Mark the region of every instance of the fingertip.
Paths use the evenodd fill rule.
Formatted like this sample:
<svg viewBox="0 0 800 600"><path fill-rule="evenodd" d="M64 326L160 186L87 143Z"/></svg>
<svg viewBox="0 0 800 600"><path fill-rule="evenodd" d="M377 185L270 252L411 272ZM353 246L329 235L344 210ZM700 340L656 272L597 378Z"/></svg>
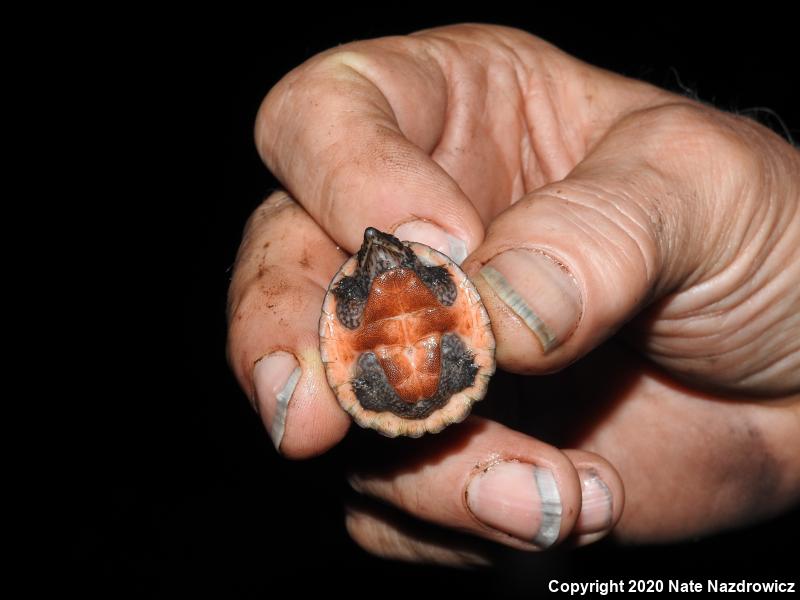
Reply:
<svg viewBox="0 0 800 600"><path fill-rule="evenodd" d="M547 340L546 326L540 323L538 335L525 320L535 320L535 315L529 310L523 311L519 302L505 301L499 292L507 293L507 298L512 299L510 286L503 276L490 267L484 267L470 256L465 263L464 269L475 286L488 313L496 343L495 357L498 366L509 372L524 374L543 374L559 368L559 362L554 363L544 350L543 340Z"/></svg>
<svg viewBox="0 0 800 600"><path fill-rule="evenodd" d="M254 407L262 418L275 447L279 450L284 434L288 407L302 374L302 369L293 354L282 351L276 351L260 359L253 368L254 395Z"/></svg>
<svg viewBox="0 0 800 600"><path fill-rule="evenodd" d="M345 257L304 210L283 192L273 193L257 210L249 220L231 284L227 351L230 364L240 384L253 404L277 450L288 458L306 458L325 452L345 436L350 421L336 400L328 384L319 353L318 327L322 302L328 282Z"/></svg>
<svg viewBox="0 0 800 600"><path fill-rule="evenodd" d="M561 463L553 452L544 452L536 459L523 462L519 460L505 460L496 462L472 477L466 489L467 504L471 513L484 525L496 531L502 532L527 545L527 549L545 550L560 542L569 535L579 511L579 500L580 494L574 470L566 459Z"/></svg>
<svg viewBox="0 0 800 600"><path fill-rule="evenodd" d="M395 229L394 235L402 241L411 241L424 244L451 258L455 263L461 265L471 250L475 248L478 242L473 235L466 234L462 232L449 233L439 226L429 222L420 220L414 220L403 224Z"/></svg>
<svg viewBox="0 0 800 600"><path fill-rule="evenodd" d="M351 478L351 485L357 492L382 499L424 520L475 534L521 550L532 551L550 548L570 536L580 512L580 481L573 463L557 448L493 422L471 417L464 424L429 439L418 455L409 456L407 452L393 460L387 460L381 469L363 469ZM408 459L414 459L414 468L409 468Z"/></svg>
<svg viewBox="0 0 800 600"><path fill-rule="evenodd" d="M300 363L290 371L290 366L282 366L281 375L289 373L286 383L275 399L270 398L265 402L259 398L262 420L277 450L285 457L291 459L305 459L324 453L344 438L351 422L349 417L340 407L327 383L318 355L311 350L301 355ZM259 383L259 375L262 371L255 372L257 390ZM273 385L273 390L279 386Z"/></svg>
<svg viewBox="0 0 800 600"><path fill-rule="evenodd" d="M572 531L576 545L584 545L596 542L610 533L621 517L623 511L625 498L623 482L615 468L601 456L583 450L565 450L564 452L573 463L579 477L581 489L580 512Z"/></svg>
<svg viewBox="0 0 800 600"><path fill-rule="evenodd" d="M541 346L541 352L545 355L549 354L565 342L576 328L582 314L582 295L574 277L563 263L548 253L538 249L518 248L506 250L493 257L480 271L482 277L498 298L512 310L531 331Z"/></svg>
<svg viewBox="0 0 800 600"><path fill-rule="evenodd" d="M574 362L610 336L639 310L651 283L636 243L628 239L619 224L601 216L602 202L581 190L575 191L564 181L553 190L540 190L518 201L493 221L482 244L465 262L464 270L472 276L485 302L496 333L498 366L522 374L538 374L556 371ZM601 205L598 209L591 202Z"/></svg>

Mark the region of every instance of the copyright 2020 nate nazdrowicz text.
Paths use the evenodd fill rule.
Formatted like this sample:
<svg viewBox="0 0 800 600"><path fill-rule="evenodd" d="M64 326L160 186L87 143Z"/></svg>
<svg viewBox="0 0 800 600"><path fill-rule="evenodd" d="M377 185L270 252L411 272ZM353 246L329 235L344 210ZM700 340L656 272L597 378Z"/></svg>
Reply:
<svg viewBox="0 0 800 600"><path fill-rule="evenodd" d="M698 580L658 579L629 579L597 580L590 582L568 582L553 579L549 581L548 588L550 592L561 593L580 596L593 594L606 595L610 593L683 592L687 593L700 592L781 593L794 593L796 582L779 580L763 581L731 580L715 579Z"/></svg>

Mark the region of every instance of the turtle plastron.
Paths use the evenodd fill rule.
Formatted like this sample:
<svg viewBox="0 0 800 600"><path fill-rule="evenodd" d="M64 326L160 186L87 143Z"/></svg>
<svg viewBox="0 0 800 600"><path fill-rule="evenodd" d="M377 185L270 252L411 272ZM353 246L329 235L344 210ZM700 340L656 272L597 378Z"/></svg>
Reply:
<svg viewBox="0 0 800 600"><path fill-rule="evenodd" d="M474 286L459 267L444 255L425 245L401 241L368 227L361 251L346 262L332 280L324 299L319 329L321 355L328 381L341 405L360 426L374 429L389 437L404 436L418 437L426 433L435 433L466 418L475 402L483 399L495 367L494 352L495 344L488 315Z"/></svg>

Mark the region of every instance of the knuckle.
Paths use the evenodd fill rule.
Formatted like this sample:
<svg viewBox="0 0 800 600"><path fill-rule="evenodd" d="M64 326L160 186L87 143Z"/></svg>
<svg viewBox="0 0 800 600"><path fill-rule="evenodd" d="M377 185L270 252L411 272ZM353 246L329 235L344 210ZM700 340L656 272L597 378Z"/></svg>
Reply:
<svg viewBox="0 0 800 600"><path fill-rule="evenodd" d="M267 314L276 316L276 324L282 328L289 328L293 325L288 318L289 314L294 315L302 313L310 301L310 284L283 266L262 264L258 266L257 270L238 295L236 305L232 306L231 323L250 320L254 315ZM287 313L287 318L279 318L279 312Z"/></svg>
<svg viewBox="0 0 800 600"><path fill-rule="evenodd" d="M247 351L248 345L249 333L252 329L252 324L264 306L264 299L260 287L252 282L229 294L228 315L227 349L228 359L235 371L244 374L248 372L248 365L259 357L249 356Z"/></svg>
<svg viewBox="0 0 800 600"><path fill-rule="evenodd" d="M340 101L351 102L351 96L347 91L353 83L370 71L375 60L374 51L357 49L364 45L369 46L369 41L352 44L320 53L290 71L272 87L263 100L257 113L255 125L256 144L262 157L270 168L278 174L283 172L286 165L282 161L286 159L283 152L278 151L284 143L295 143L309 135L316 141L320 141L313 128L307 128L308 122L316 117L327 118Z"/></svg>
<svg viewBox="0 0 800 600"><path fill-rule="evenodd" d="M650 110L645 113L649 117L651 126L660 126L666 129L688 129L701 128L712 123L711 111L705 107L701 105L684 102L674 102L667 104L661 105Z"/></svg>
<svg viewBox="0 0 800 600"><path fill-rule="evenodd" d="M372 55L369 51L365 51L362 47L370 45L370 42L361 42L347 45L324 52L311 59L307 66L311 73L330 75L334 77L339 77L355 73L361 73L372 66Z"/></svg>
<svg viewBox="0 0 800 600"><path fill-rule="evenodd" d="M268 257L274 250L272 244L278 236L276 234L290 229L289 222L298 216L298 206L292 198L283 190L278 190L271 193L252 213L245 224L242 238L233 267L233 273L231 287L231 293L235 293L241 282L251 280L260 268L269 263Z"/></svg>
<svg viewBox="0 0 800 600"><path fill-rule="evenodd" d="M245 236L266 223L271 222L282 217L286 217L291 213L290 209L296 207L296 203L286 191L282 190L275 190L256 208L250 216L245 226Z"/></svg>
<svg viewBox="0 0 800 600"><path fill-rule="evenodd" d="M258 267L254 275L232 287L229 295L228 312L227 353L228 360L240 380L246 382L253 364L264 355L269 345L277 346L297 340L299 336L313 336L315 332L298 328L299 316L307 313L312 299L304 282L294 277L284 267L263 265Z"/></svg>
<svg viewBox="0 0 800 600"><path fill-rule="evenodd" d="M671 103L648 110L641 115L645 125L654 133L663 138L675 138L683 143L687 143L696 140L700 143L713 143L719 133L719 120L716 112L700 105L685 103Z"/></svg>
<svg viewBox="0 0 800 600"><path fill-rule="evenodd" d="M280 152L282 145L294 143L307 118L306 111L308 106L318 104L314 90L309 88L314 85L313 80L308 74L309 68L308 63L304 63L288 73L271 88L263 100L256 114L254 133L256 147L265 163L279 178L287 166L285 152Z"/></svg>
<svg viewBox="0 0 800 600"><path fill-rule="evenodd" d="M613 269L608 273L614 277L636 275L636 281L650 282L662 263L658 243L663 234L665 218L654 203L645 203L633 198L631 193L624 188L616 189L611 186L592 181L577 183L560 182L542 189L529 199L531 217L520 222L537 220L541 223L552 224L554 230L573 232L580 237L584 246L591 250L584 253L586 260L598 269Z"/></svg>
<svg viewBox="0 0 800 600"><path fill-rule="evenodd" d="M387 527L376 519L359 512L354 512L346 516L345 524L347 532L351 539L363 549L373 555L384 558L396 558L404 555L401 542L395 530Z"/></svg>
<svg viewBox="0 0 800 600"><path fill-rule="evenodd" d="M683 164L693 164L705 169L713 169L717 164L727 172L751 174L759 165L758 155L753 150L753 137L756 131L745 119L710 107L686 102L658 106L639 114L639 126L645 129L656 142L655 146L660 158L680 157Z"/></svg>
<svg viewBox="0 0 800 600"><path fill-rule="evenodd" d="M392 495L397 501L399 506L409 513L415 515L421 515L426 513L424 501L420 494L420 487L415 485L409 486L401 480L396 480L392 482Z"/></svg>

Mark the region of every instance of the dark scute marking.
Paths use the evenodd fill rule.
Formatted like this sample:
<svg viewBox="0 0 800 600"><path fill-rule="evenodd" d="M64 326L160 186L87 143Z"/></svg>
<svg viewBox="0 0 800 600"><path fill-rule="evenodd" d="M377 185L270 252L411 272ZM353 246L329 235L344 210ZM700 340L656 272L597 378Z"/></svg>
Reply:
<svg viewBox="0 0 800 600"><path fill-rule="evenodd" d="M363 408L377 412L388 411L403 418L414 419L424 419L438 409L445 405L452 395L472 386L479 368L474 362L474 356L456 334L450 333L442 337L441 371L437 390L433 396L412 404L403 401L391 385L375 354L369 351L359 356L357 377L351 382L357 398Z"/></svg>
<svg viewBox="0 0 800 600"><path fill-rule="evenodd" d="M455 302L457 295L457 289L448 270L445 267L439 266L426 267L421 265L416 268L416 273L441 304L445 306L451 306Z"/></svg>
<svg viewBox="0 0 800 600"><path fill-rule="evenodd" d="M368 296L368 289L362 277L344 276L334 287L332 291L337 300L336 314L340 322L349 329L355 329L360 325Z"/></svg>

